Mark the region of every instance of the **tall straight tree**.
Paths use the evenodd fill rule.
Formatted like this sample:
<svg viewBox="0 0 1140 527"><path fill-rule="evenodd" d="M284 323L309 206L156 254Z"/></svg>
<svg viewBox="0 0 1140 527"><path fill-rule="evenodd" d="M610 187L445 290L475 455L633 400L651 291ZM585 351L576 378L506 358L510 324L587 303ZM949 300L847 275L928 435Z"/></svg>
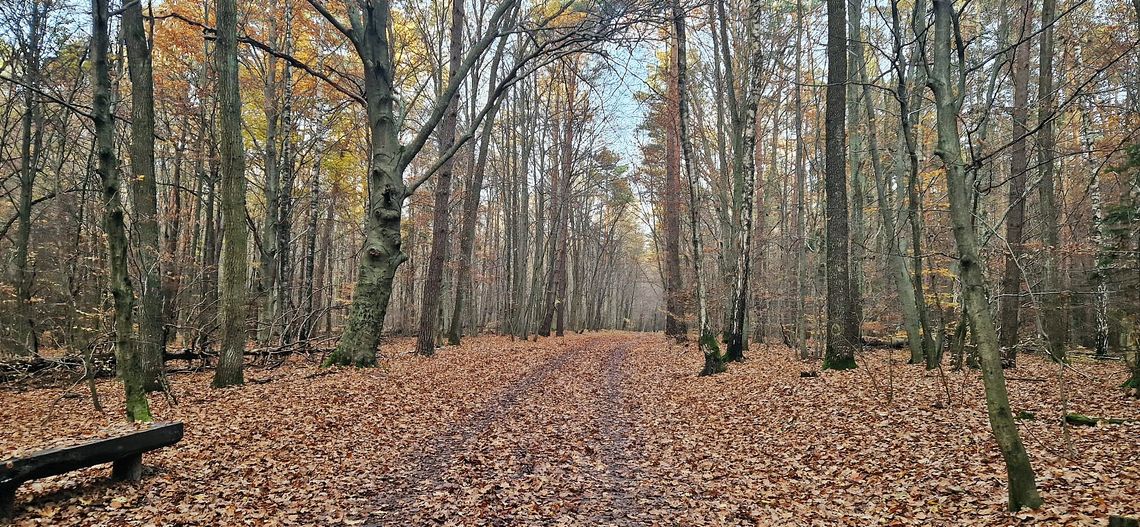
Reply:
<svg viewBox="0 0 1140 527"><path fill-rule="evenodd" d="M1068 327L1065 316L1065 301L1061 291L1062 285L1059 269L1060 235L1061 219L1057 202L1056 145L1054 115L1057 111L1057 100L1054 88L1053 62L1055 42L1056 0L1043 0L1041 18L1038 102L1039 147L1037 160L1040 177L1040 210L1042 217L1044 251L1043 287L1044 330L1050 358L1057 361L1065 360Z"/></svg>
<svg viewBox="0 0 1140 527"><path fill-rule="evenodd" d="M711 375L725 371L724 360L709 322L706 293L702 271L702 241L699 213L700 209L697 194L697 177L692 168L692 146L688 131L687 59L685 61L687 44L685 16L678 0L673 0L671 13L678 55L677 70L679 140L681 148L682 167L687 176L689 200L689 215L693 256L692 260L697 292L698 338L698 346L704 357L704 363L700 375ZM753 0L753 4L759 3Z"/></svg>
<svg viewBox="0 0 1140 527"><path fill-rule="evenodd" d="M852 306L846 172L846 133L845 129L846 89L845 85L848 79L846 30L846 0L827 0L828 35L827 44L828 58L825 121L826 139L825 148L827 326L826 331L826 349L823 368L841 370L855 368L855 351L858 346L858 323Z"/></svg>
<svg viewBox="0 0 1140 527"><path fill-rule="evenodd" d="M132 421L148 421L152 419L146 396L143 360L134 341L132 314L135 303L134 293L128 270L128 240L121 195L121 183L114 148L114 117L110 107L112 90L108 56L110 44L108 0L92 0L91 70L93 91L92 113L96 138L95 148L96 170L101 184L104 209L103 226L107 240L110 289L113 300L113 325L116 361L126 394L126 415Z"/></svg>
<svg viewBox="0 0 1140 527"><path fill-rule="evenodd" d="M141 2L133 1L123 5L122 18L131 84L131 105L130 187L135 219L134 231L137 237L141 285L139 308L139 328L138 351L142 362L144 381L148 390L159 390L165 340L163 316L164 294L161 278L161 254L154 158L154 103L151 52L145 29Z"/></svg>
<svg viewBox="0 0 1140 527"><path fill-rule="evenodd" d="M489 154L493 126L502 101L495 102L485 120L479 140L478 151L468 186L464 195L460 236L460 244L456 274L454 300L447 342L451 345L458 345L463 331L463 311L465 298L469 298L474 308L473 288L471 287L472 263L477 216ZM496 85L501 61L507 40L501 38L490 66L490 86Z"/></svg>
<svg viewBox="0 0 1140 527"><path fill-rule="evenodd" d="M237 15L234 0L217 0L217 43L215 52L220 102L219 114L221 182L222 246L219 286L219 301L220 349L219 360L212 385L219 388L243 383L243 355L246 341L247 269L248 234L245 209L245 165L241 123L241 102L239 88L237 50Z"/></svg>
<svg viewBox="0 0 1140 527"><path fill-rule="evenodd" d="M681 234L681 204L679 122L677 118L679 100L678 81L678 63L680 59L677 49L677 36L674 30L667 71L668 85L666 98L666 156L664 192L662 196L664 247L664 255L665 335L679 341L685 340L687 336L687 329L684 319L685 314L682 291L681 256L680 240Z"/></svg>
<svg viewBox="0 0 1140 527"><path fill-rule="evenodd" d="M733 294L729 305L731 325L726 345L725 359L736 361L742 360L746 337L745 329L752 249L753 207L756 179L756 117L761 88L763 56L761 42L760 12L750 12L748 23L749 45L748 74L744 105L739 120L741 124L739 131L740 138L737 142L742 154L739 166L740 176L733 178L742 182L738 230Z"/></svg>
<svg viewBox="0 0 1140 527"><path fill-rule="evenodd" d="M433 355L437 339L437 323L440 313L443 270L450 240L449 233L451 183L454 167L454 155L447 155L455 143L458 111L458 97L454 96L449 99L438 133L439 153L448 157L442 161L435 184L432 235L432 240L427 271L422 292L420 319L416 350L418 354L428 356ZM448 72L449 81L458 76L462 58L462 47L464 27L464 0L452 0Z"/></svg>
<svg viewBox="0 0 1140 527"><path fill-rule="evenodd" d="M932 68L928 67L928 85L934 96L937 119L937 142L935 151L945 165L952 227L959 254L959 263L963 299L975 338L985 391L987 411L992 431L1007 468L1009 509L1015 511L1025 507L1036 508L1042 504L1035 482L1035 476L1011 412L993 318L989 309L984 272L978 249L978 242L973 226L973 206L966 178L966 167L961 150L961 138L958 126L959 114L965 95L967 65L963 40L957 28L957 17L951 0L933 0L935 19ZM958 65L957 82L951 82L951 47L957 51Z"/></svg>
<svg viewBox="0 0 1140 527"><path fill-rule="evenodd" d="M33 355L39 352L39 334L32 303L32 292L34 273L29 267L29 244L31 237L33 195L40 155L42 150L43 120L37 98L40 82L44 40L47 29L48 4L35 1L28 3L31 11L28 15L28 31L23 39L26 43L23 50L23 94L24 112L21 118L21 138L18 205L16 214L17 226L14 242L13 274L20 311L16 338L22 340L15 345L16 353Z"/></svg>
<svg viewBox="0 0 1140 527"><path fill-rule="evenodd" d="M1025 220L1025 198L1028 167L1027 141L1029 62L1031 42L1028 37L1032 30L1031 19L1035 3L1025 0L1021 7L1019 30L1012 32L1013 44L1012 78L1013 88L1012 127L1013 142L1010 147L1010 171L1005 242L1007 246L1002 283L1002 294L1000 304L1000 344L1004 354L1005 365L1011 367L1015 365L1017 352L1021 285L1022 277L1020 260L1023 250L1023 235Z"/></svg>

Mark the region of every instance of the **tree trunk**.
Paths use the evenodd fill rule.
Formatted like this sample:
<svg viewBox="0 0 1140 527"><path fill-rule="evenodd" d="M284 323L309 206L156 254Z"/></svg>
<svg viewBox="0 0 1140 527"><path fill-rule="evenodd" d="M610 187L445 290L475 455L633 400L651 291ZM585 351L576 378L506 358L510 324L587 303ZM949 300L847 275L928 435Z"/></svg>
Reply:
<svg viewBox="0 0 1140 527"><path fill-rule="evenodd" d="M847 71L846 10L845 0L827 0L828 38L827 46L828 62L825 121L826 134L825 155L827 305L826 351L823 368L843 370L855 367L855 352L859 343L851 292L850 259L845 151L846 147L845 116Z"/></svg>
<svg viewBox="0 0 1140 527"><path fill-rule="evenodd" d="M709 323L706 294L702 272L702 255L701 228L699 220L699 204L697 194L697 177L692 168L692 147L688 132L688 114L686 32L686 21L678 0L672 0L672 15L677 46L677 71L679 140L681 147L682 167L688 179L689 193L689 209L691 236L693 269L697 287L698 336L698 346L704 357L704 365L700 375L710 375L723 372L725 368L724 361ZM758 0L753 0L752 10L758 14Z"/></svg>
<svg viewBox="0 0 1140 527"><path fill-rule="evenodd" d="M740 168L741 175L737 178L742 182L739 221L737 260L735 267L735 281L731 305L731 318L732 324L724 358L729 361L740 361L744 359L743 352L745 346L747 305L752 246L753 208L756 179L756 113L761 90L762 56L762 47L759 41L761 33L760 12L752 12L748 24L750 43L749 72L740 131L741 137L738 142L743 154Z"/></svg>
<svg viewBox="0 0 1140 527"><path fill-rule="evenodd" d="M128 270L128 240L121 197L121 184L114 151L114 122L111 107L111 80L108 63L108 54L110 46L108 0L92 0L92 27L91 47L93 96L92 111L96 140L97 172L101 181L104 209L103 227L107 238L110 290L113 300L113 326L116 360L126 394L126 414L130 421L151 421L151 416L145 390L144 362L133 339L132 313L135 301L133 289Z"/></svg>
<svg viewBox="0 0 1140 527"><path fill-rule="evenodd" d="M456 272L455 291L450 328L448 332L448 344L459 345L462 332L464 296L473 296L471 272L477 216L489 152L491 136L501 101L497 101L485 118L480 138L477 157L472 171L470 183L464 196L460 238L459 259ZM501 58L505 48L506 38L500 40L491 64L490 86L496 86Z"/></svg>
<svg viewBox="0 0 1140 527"><path fill-rule="evenodd" d="M666 124L666 157L664 193L661 197L663 212L664 245L665 335L678 341L684 341L687 337L681 275L681 206L679 124L676 118L679 95L677 83L678 62L680 58L677 51L676 35L674 33L667 74L668 78Z"/></svg>
<svg viewBox="0 0 1140 527"><path fill-rule="evenodd" d="M901 236L896 220L897 208L891 199L891 192L887 185L887 175L883 167L879 151L876 116L861 39L853 35L852 46L857 49L853 55L859 83L862 87L862 108L865 114L867 134L878 207L883 224L883 241L886 248L886 275L890 277L895 286L903 319L903 325L907 335L912 361L916 362L923 357L921 328L915 298L915 290L908 271L900 242Z"/></svg>
<svg viewBox="0 0 1140 527"><path fill-rule="evenodd" d="M1060 249L1060 231L1061 219L1057 202L1055 160L1054 114L1057 110L1056 96L1054 92L1053 66L1055 31L1053 25L1055 20L1056 0L1042 0L1042 26L1040 38L1040 55L1038 95L1038 120L1040 128L1038 139L1038 162L1041 180L1040 187L1040 207L1044 232L1043 249L1043 286L1044 329L1048 352L1054 361L1064 361L1068 336L1065 314L1065 295L1061 292L1062 282L1058 268Z"/></svg>
<svg viewBox="0 0 1140 527"><path fill-rule="evenodd" d="M151 391L160 390L165 342L163 315L163 290L161 278L161 255L154 159L154 103L150 48L144 25L141 2L129 2L123 6L123 20L131 88L132 109L129 182L135 218L141 285L139 308L139 327L138 352L141 360L143 381L146 389Z"/></svg>
<svg viewBox="0 0 1140 527"><path fill-rule="evenodd" d="M1022 274L1020 270L1025 212L1026 179L1028 170L1027 145L1028 90L1030 41L1024 40L1032 29L1032 4L1026 0L1022 6L1020 29L1012 35L1015 40L1012 67L1013 98L1012 119L1012 133L1014 140L1010 148L1009 210L1006 219L1006 231L1005 242L1008 246L1005 259L1000 306L1000 341L1005 367L1013 367L1016 363Z"/></svg>
<svg viewBox="0 0 1140 527"><path fill-rule="evenodd" d="M222 244L219 286L219 325L221 329L219 359L212 385L218 388L244 383L242 364L246 338L248 239L245 209L245 165L241 123L241 104L239 88L236 37L237 15L234 0L217 0L218 37L215 53L219 79L221 188Z"/></svg>
<svg viewBox="0 0 1140 527"><path fill-rule="evenodd" d="M435 184L433 217L432 242L422 295L416 352L421 355L428 356L433 355L437 339L437 326L441 304L441 287L443 279L443 266L447 258L449 235L451 182L454 168L454 156L444 161ZM462 49L464 25L464 13L463 0L452 0L448 79L454 79L457 75L462 57ZM439 149L441 154L451 149L455 142L458 108L458 97L453 97L449 103L438 131Z"/></svg>
<svg viewBox="0 0 1140 527"><path fill-rule="evenodd" d="M934 64L928 75L928 84L934 95L937 112L937 141L936 152L945 164L952 226L959 253L960 274L963 285L963 299L976 340L985 390L987 410L992 431L1006 464L1009 482L1009 509L1016 511L1024 507L1037 508L1043 503L1036 489L1034 474L1011 412L992 315L989 310L982 264L973 227L971 202L967 185L957 122L965 79L964 51L960 37L955 29L960 71L957 86L951 85L950 74L951 26L955 24L952 0L934 0L935 24L933 52Z"/></svg>
<svg viewBox="0 0 1140 527"><path fill-rule="evenodd" d="M28 43L25 52L23 99L24 111L21 121L21 164L19 174L19 199L16 213L17 227L14 241L13 272L19 311L16 338L22 340L13 347L17 353L31 355L39 354L39 338L35 313L31 302L34 273L29 267L29 248L34 186L41 149L43 124L36 99L41 67L42 43L46 29L45 19L47 6L37 2L30 2Z"/></svg>

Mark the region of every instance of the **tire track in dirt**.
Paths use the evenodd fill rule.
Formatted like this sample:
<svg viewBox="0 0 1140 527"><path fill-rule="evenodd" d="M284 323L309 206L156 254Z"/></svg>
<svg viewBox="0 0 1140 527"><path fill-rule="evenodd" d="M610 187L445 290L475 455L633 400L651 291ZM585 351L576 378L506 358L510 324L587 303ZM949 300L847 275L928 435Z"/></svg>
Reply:
<svg viewBox="0 0 1140 527"><path fill-rule="evenodd" d="M419 497L433 492L438 488L455 484L445 480L446 467L449 463L462 455L465 446L473 439L491 428L493 424L516 408L520 400L548 380L553 373L566 365L575 350L566 349L536 366L521 378L511 383L492 400L465 420L454 424L445 431L427 439L425 448L395 463L396 467L411 467L399 474L387 474L377 478L392 483L392 488L377 505L376 515L365 522L365 526L412 525L412 521L402 518L413 510Z"/></svg>

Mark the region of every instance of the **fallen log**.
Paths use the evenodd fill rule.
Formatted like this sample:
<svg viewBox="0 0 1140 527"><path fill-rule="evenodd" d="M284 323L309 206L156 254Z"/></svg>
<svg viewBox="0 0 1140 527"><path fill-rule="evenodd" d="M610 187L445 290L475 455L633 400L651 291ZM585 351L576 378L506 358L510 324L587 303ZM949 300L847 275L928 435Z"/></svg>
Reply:
<svg viewBox="0 0 1140 527"><path fill-rule="evenodd" d="M1135 419L1111 418L1090 416L1073 412L1066 414L1064 419L1066 423L1076 426L1096 426L1100 423L1117 424L1124 424L1136 421Z"/></svg>

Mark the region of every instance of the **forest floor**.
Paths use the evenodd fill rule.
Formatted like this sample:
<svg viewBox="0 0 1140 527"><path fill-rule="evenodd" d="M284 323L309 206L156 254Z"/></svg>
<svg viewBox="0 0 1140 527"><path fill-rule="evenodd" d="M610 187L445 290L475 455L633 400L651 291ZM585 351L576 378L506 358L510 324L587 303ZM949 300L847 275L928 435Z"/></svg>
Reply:
<svg viewBox="0 0 1140 527"><path fill-rule="evenodd" d="M411 356L412 341L398 340L384 346L381 368L339 369L320 375L317 366L298 360L275 369L248 368L247 380L269 381L226 390L210 390L208 373L178 374L171 379L178 405L154 399L156 417L186 422L184 441L144 456L145 474L140 485L106 483L107 468L99 467L26 483L16 495L16 525L582 525L1106 525L1108 514L1140 514L1140 422L1063 430L1058 367L1035 357L1023 357L1010 382L1014 411L1032 411L1037 418L1019 422L1046 505L1036 512L1006 513L1005 470L989 432L977 371L935 373L904 363L905 351L862 353L858 370L801 378L799 372L818 368L796 360L786 347L752 347L747 361L713 377L696 377L702 359L694 349L668 344L660 334L599 333L528 342L496 337L472 338L429 359ZM92 435L120 418L94 411L84 385L65 398L61 389L0 390L0 459L59 438ZM1070 410L1098 416L1140 419L1140 404L1114 388L1125 376L1122 364L1078 361L1063 379ZM120 408L120 388L111 380L98 383L104 406Z"/></svg>

